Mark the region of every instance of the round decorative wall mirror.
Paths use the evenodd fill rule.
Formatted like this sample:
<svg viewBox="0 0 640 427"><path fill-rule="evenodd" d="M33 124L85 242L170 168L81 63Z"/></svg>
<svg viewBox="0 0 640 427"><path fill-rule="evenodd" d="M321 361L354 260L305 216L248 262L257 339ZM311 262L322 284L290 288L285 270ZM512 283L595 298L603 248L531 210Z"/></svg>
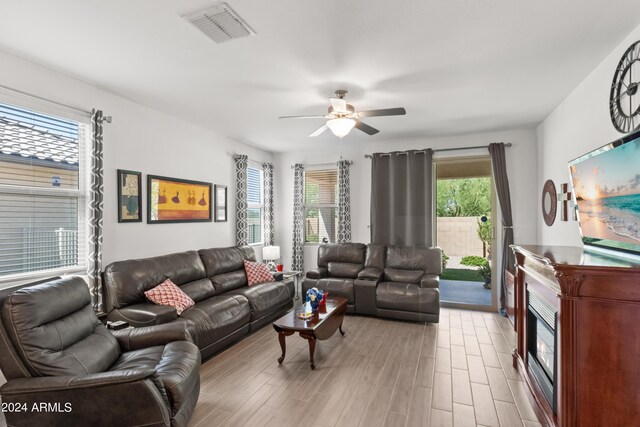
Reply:
<svg viewBox="0 0 640 427"><path fill-rule="evenodd" d="M543 186L542 197L542 210L543 218L547 226L551 226L554 222L556 217L557 205L557 195L555 186L552 180L547 180Z"/></svg>

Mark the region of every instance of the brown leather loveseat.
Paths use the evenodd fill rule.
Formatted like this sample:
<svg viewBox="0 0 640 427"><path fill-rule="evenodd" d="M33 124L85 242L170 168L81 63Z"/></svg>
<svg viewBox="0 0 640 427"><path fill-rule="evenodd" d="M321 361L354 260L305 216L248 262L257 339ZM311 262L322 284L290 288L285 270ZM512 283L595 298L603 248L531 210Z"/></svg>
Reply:
<svg viewBox="0 0 640 427"><path fill-rule="evenodd" d="M438 323L440 308L439 277L442 272L442 257L440 248L384 246L368 244L347 243L345 244L323 244L318 249L318 269L308 272L303 283L303 292L314 286L324 290L328 290L330 295L346 296L349 300L350 312L397 319Z"/></svg>
<svg viewBox="0 0 640 427"><path fill-rule="evenodd" d="M253 247L238 247L216 248L184 252L149 258L114 262L106 267L103 276L106 309L110 320L123 320L136 327L177 322L184 323L201 351L203 360L245 335L280 316L293 306L294 287L293 279L256 285L249 287L244 269L244 260L256 261ZM195 305L178 316L175 308L153 304L146 299L144 292L160 284L168 278L195 301Z"/></svg>

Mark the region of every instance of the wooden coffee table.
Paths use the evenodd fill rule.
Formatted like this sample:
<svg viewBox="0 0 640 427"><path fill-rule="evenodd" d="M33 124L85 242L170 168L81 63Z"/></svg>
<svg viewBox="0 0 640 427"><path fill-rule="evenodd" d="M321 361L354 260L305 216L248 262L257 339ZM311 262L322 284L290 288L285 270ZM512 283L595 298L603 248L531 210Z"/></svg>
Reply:
<svg viewBox="0 0 640 427"><path fill-rule="evenodd" d="M330 338L338 329L343 336L346 335L342 329L342 325L347 306L347 299L340 297L328 297L326 303L326 307L320 307L313 317L307 320L298 319L298 313L304 313L304 304L295 308L273 323L273 327L278 333L279 342L283 353L277 362L281 364L284 360L286 352L286 345L285 338L298 332L301 337L308 340L310 359L310 366L312 370L315 369L314 358L315 346L316 340L325 340Z"/></svg>

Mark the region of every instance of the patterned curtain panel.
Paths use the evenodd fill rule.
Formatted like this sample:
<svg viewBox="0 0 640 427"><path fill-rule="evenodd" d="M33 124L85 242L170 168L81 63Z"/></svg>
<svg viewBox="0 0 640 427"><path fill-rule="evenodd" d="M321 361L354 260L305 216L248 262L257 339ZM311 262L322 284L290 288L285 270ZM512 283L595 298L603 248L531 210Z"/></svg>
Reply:
<svg viewBox="0 0 640 427"><path fill-rule="evenodd" d="M102 285L101 281L103 236L103 217L104 205L103 194L104 190L103 175L103 111L93 109L91 118L92 128L91 162L90 169L90 185L88 221L89 228L88 245L87 275L89 280L89 286L94 308L98 313L104 311Z"/></svg>
<svg viewBox="0 0 640 427"><path fill-rule="evenodd" d="M351 161L341 160L337 162L338 170L338 220L337 243L346 243L351 242L351 221L350 198L350 169Z"/></svg>
<svg viewBox="0 0 640 427"><path fill-rule="evenodd" d="M247 202L247 177L248 157L245 155L234 155L234 157L236 168L236 245L240 246L248 244Z"/></svg>
<svg viewBox="0 0 640 427"><path fill-rule="evenodd" d="M269 163L263 163L264 186L263 205L264 205L263 212L264 234L264 246L274 246L274 225L273 202L273 170L274 172L273 164Z"/></svg>
<svg viewBox="0 0 640 427"><path fill-rule="evenodd" d="M294 271L303 271L304 267L303 249L304 241L304 169L302 164L295 164L294 169L294 190L293 231L292 262L291 269Z"/></svg>

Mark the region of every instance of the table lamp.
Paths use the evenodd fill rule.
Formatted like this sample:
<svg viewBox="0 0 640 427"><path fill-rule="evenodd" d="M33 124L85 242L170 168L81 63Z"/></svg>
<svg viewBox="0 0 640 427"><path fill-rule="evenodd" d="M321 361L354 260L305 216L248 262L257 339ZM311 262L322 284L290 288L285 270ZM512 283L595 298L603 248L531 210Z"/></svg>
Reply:
<svg viewBox="0 0 640 427"><path fill-rule="evenodd" d="M275 261L280 259L280 246L266 246L263 248L262 255L263 261L268 261L267 265L270 271L274 272L277 270Z"/></svg>

